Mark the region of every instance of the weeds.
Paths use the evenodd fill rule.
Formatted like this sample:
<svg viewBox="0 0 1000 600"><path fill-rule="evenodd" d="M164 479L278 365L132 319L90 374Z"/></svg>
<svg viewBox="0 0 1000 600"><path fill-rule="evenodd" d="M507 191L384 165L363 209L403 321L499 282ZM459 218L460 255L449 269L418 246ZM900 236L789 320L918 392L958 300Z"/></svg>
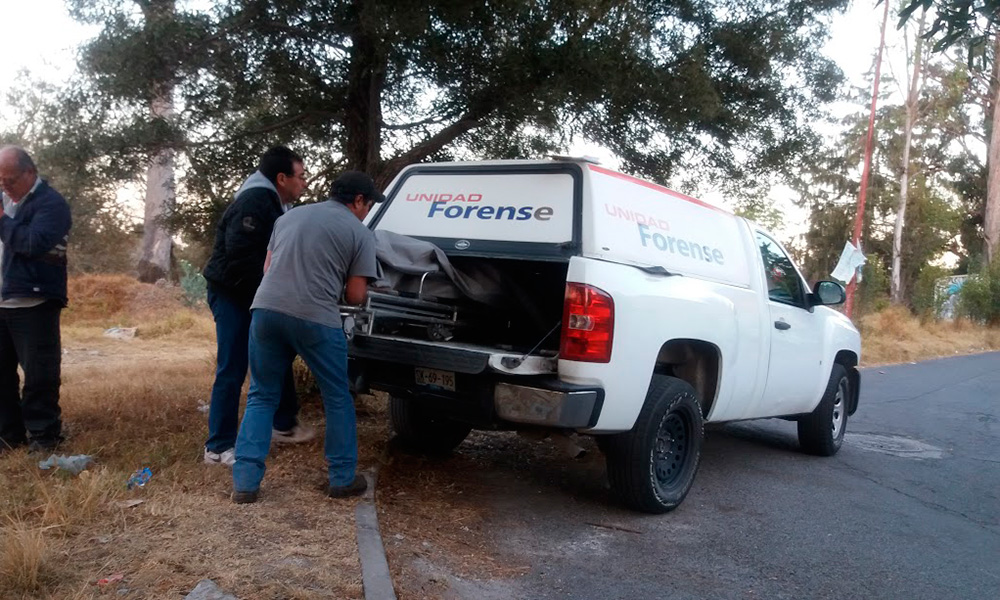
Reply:
<svg viewBox="0 0 1000 600"><path fill-rule="evenodd" d="M9 592L23 594L34 592L41 588L43 573L47 566L48 554L47 543L42 530L11 518L8 524L0 527L0 588Z"/></svg>
<svg viewBox="0 0 1000 600"><path fill-rule="evenodd" d="M260 504L239 508L227 500L232 481L228 470L200 464L206 433L206 415L197 408L208 400L214 369L214 329L208 310L184 307L178 288L147 285L119 276L83 276L70 281L71 308L64 313L61 403L67 440L57 453L93 455L97 464L79 475L37 469L38 458L21 449L0 454L0 599L51 600L104 598L128 591L127 597L148 598L184 597L202 578L209 578L241 598L358 598L362 595L353 526L353 503L332 503L322 492L326 469L322 456L322 436L307 445L274 450ZM118 325L139 327L137 338L117 341L103 336L104 327ZM144 488L125 490L128 476L140 467L151 467L154 476ZM323 420L318 402L305 402L302 419L319 423ZM120 572L125 578L108 589L95 585L98 580ZM358 426L368 427L363 416Z"/></svg>
<svg viewBox="0 0 1000 600"><path fill-rule="evenodd" d="M207 288L207 283L205 279L197 269L189 262L185 260L179 260L182 273L179 283L183 291L184 302L190 307L194 307L206 304Z"/></svg>
<svg viewBox="0 0 1000 600"><path fill-rule="evenodd" d="M1000 330L983 326L966 319L956 319L952 321L942 321L915 317L905 307L893 306L882 311L862 317L859 326L862 333L862 356L864 364L879 364L914 361L938 357L1000 349Z"/></svg>

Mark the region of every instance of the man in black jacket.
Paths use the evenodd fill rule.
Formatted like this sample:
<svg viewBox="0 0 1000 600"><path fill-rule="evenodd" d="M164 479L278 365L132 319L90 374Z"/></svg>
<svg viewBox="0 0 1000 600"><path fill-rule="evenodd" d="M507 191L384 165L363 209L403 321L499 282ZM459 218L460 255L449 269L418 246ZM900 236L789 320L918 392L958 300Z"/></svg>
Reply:
<svg viewBox="0 0 1000 600"><path fill-rule="evenodd" d="M211 396L209 415L209 436L205 446L204 463L231 466L234 460L233 450L237 434L239 398L248 367L248 338L251 319L250 306L262 278L268 244L275 222L306 189L303 159L285 146L274 146L262 156L258 169L242 184L218 225L213 253L204 271L208 286L208 301L216 323L217 341L217 370ZM275 442L301 442L313 438L314 431L297 423L298 406L291 369L286 374L282 399L273 421Z"/></svg>
<svg viewBox="0 0 1000 600"><path fill-rule="evenodd" d="M54 449L62 440L59 400L61 361L60 312L67 302L67 264L66 247L72 222L69 205L63 197L40 178L32 158L20 147L6 146L0 149L0 188L3 192L0 210L0 278L0 428L0 452L24 444L30 433L30 450L45 451ZM24 371L23 393L20 387L18 364Z"/></svg>

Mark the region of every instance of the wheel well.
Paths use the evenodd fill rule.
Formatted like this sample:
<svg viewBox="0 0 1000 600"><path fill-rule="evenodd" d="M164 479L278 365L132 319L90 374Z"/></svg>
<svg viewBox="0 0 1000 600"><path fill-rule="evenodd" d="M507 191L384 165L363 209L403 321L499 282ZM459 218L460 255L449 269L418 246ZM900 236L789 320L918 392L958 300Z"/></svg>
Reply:
<svg viewBox="0 0 1000 600"><path fill-rule="evenodd" d="M835 355L834 363L839 364L845 367L847 372L850 383L851 396L848 411L848 415L853 415L857 409L860 391L860 376L857 369L858 361L858 357L854 352L847 350L841 350Z"/></svg>
<svg viewBox="0 0 1000 600"><path fill-rule="evenodd" d="M659 350L653 373L672 376L687 381L697 392L701 403L703 417L707 417L717 396L720 370L720 351L715 345L701 340L681 339L668 341Z"/></svg>

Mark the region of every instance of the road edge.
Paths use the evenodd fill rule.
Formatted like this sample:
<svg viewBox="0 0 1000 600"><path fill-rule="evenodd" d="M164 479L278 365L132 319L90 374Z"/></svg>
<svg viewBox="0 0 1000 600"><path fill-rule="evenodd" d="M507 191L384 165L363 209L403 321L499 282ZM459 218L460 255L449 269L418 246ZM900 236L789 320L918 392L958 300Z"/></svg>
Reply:
<svg viewBox="0 0 1000 600"><path fill-rule="evenodd" d="M355 513L356 523L356 535L362 574L363 591L365 600L397 600L395 593L379 528L374 496L377 479L377 469L368 472L369 487L356 507Z"/></svg>

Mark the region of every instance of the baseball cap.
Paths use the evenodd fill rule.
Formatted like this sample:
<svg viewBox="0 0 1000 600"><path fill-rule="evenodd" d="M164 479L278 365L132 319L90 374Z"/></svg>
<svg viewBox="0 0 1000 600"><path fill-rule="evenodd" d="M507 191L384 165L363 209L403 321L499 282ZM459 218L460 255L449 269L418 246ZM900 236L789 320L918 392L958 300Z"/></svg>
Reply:
<svg viewBox="0 0 1000 600"><path fill-rule="evenodd" d="M367 174L357 171L346 171L339 176L334 182L332 186L332 194L337 195L347 195L354 196L358 194L362 194L368 199L378 203L386 200L383 194L377 190L373 180Z"/></svg>

